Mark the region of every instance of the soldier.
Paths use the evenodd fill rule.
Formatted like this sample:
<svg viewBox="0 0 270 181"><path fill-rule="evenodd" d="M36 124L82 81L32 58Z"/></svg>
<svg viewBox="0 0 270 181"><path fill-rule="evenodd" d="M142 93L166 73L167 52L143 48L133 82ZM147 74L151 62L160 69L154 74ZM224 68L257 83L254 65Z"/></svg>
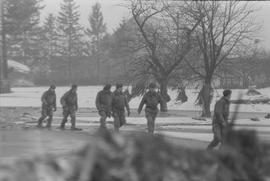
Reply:
<svg viewBox="0 0 270 181"><path fill-rule="evenodd" d="M214 137L211 143L208 145L207 150L211 150L215 147L220 143L222 144L224 137L225 132L229 125L228 121L229 113L230 100L232 92L231 90L224 90L223 92L223 96L220 100L216 102L214 110L214 114L212 124L212 128L214 136Z"/></svg>
<svg viewBox="0 0 270 181"><path fill-rule="evenodd" d="M112 85L109 84L105 85L102 91L98 92L97 96L96 97L96 107L99 113L100 117L100 129L102 130L106 129L106 119L111 117L111 113L112 109L111 107L112 99L113 96L111 90L111 86Z"/></svg>
<svg viewBox="0 0 270 181"><path fill-rule="evenodd" d="M43 93L41 100L42 102L42 114L38 121L38 125L37 126L38 128L42 128L43 127L42 124L43 120L47 118L48 116L46 128L50 129L53 117L53 111L55 111L57 110L56 105L56 98L55 89L56 89L55 85L51 85L49 89Z"/></svg>
<svg viewBox="0 0 270 181"><path fill-rule="evenodd" d="M153 83L152 82L149 86L149 90L143 97L138 109L138 114L140 114L145 103L146 105L145 112L146 120L147 118L148 131L151 135L152 134L154 133L155 125L155 120L157 115L159 111L158 108L158 104L162 105L162 99L160 95L156 92L156 85Z"/></svg>
<svg viewBox="0 0 270 181"><path fill-rule="evenodd" d="M130 115L130 110L128 102L127 97L123 92L123 85L121 84L117 84L116 87L116 89L113 94L112 105L112 109L114 121L114 130L117 132L119 132L119 128L125 124L126 124L125 111L126 108L128 116Z"/></svg>
<svg viewBox="0 0 270 181"><path fill-rule="evenodd" d="M78 131L83 129L76 128L75 123L76 125L76 112L78 109L77 91L77 85L72 85L71 89L62 96L60 101L63 108L63 119L61 124L60 129L65 129L65 125L68 120L67 119L69 115L71 118L71 130Z"/></svg>

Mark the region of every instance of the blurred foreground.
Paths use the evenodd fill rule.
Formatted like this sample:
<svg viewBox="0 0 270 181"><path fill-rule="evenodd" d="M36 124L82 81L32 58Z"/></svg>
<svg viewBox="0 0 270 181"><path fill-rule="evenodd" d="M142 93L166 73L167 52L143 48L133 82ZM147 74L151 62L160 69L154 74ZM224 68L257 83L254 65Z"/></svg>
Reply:
<svg viewBox="0 0 270 181"><path fill-rule="evenodd" d="M269 146L268 148L257 140L255 132L249 131L239 131L230 133L227 139L230 144L224 145L221 152L208 152L203 149L192 149L172 144L162 137L157 136L153 137L143 134L133 134L128 136L116 135L105 133L93 137L88 145L66 154L65 156L47 155L40 156L30 159L19 160L12 164L0 166L0 181L31 181L33 180L66 181L76 180L85 181L107 181L112 180L123 181L127 180L134 181L154 181L159 180L182 181L193 181L197 180L206 181L240 181L258 181L266 179L270 177L268 170L270 165Z"/></svg>

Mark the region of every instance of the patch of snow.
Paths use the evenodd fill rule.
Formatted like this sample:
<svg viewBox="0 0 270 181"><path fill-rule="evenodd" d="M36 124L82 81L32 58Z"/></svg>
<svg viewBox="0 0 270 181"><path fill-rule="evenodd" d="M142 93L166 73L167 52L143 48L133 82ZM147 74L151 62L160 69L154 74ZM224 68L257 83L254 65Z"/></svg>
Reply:
<svg viewBox="0 0 270 181"><path fill-rule="evenodd" d="M8 60L8 68L12 68L21 73L29 73L31 71L29 67L23 64L13 60Z"/></svg>
<svg viewBox="0 0 270 181"><path fill-rule="evenodd" d="M208 142L212 140L213 138L213 134L211 133L197 133L181 132L164 131L158 131L155 133L159 133L157 134L168 136L180 138L189 139L195 140Z"/></svg>

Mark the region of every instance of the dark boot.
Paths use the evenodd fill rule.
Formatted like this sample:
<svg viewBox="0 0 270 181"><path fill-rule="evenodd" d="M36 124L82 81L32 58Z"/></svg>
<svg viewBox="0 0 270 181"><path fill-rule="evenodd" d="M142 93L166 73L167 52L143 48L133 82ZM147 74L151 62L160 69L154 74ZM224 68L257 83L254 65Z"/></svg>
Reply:
<svg viewBox="0 0 270 181"><path fill-rule="evenodd" d="M65 130L65 122L63 120L59 128L62 130Z"/></svg>
<svg viewBox="0 0 270 181"><path fill-rule="evenodd" d="M37 128L43 128L43 124L42 126L43 121L46 117L43 116L39 118Z"/></svg>
<svg viewBox="0 0 270 181"><path fill-rule="evenodd" d="M64 117L61 124L59 128L62 130L66 129L65 128L65 125L67 121L67 115L64 115Z"/></svg>
<svg viewBox="0 0 270 181"><path fill-rule="evenodd" d="M76 120L75 113L71 115L71 130L74 131L80 131L83 129L77 128L76 127Z"/></svg>

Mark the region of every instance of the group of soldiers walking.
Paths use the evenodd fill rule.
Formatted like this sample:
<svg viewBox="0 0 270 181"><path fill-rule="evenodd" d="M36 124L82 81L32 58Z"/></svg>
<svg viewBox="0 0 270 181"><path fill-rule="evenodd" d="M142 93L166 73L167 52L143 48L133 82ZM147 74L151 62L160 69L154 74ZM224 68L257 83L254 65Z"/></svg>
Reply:
<svg viewBox="0 0 270 181"><path fill-rule="evenodd" d="M65 129L65 125L68 120L69 115L71 119L71 130L82 130L80 129L75 127L76 121L76 112L78 109L77 87L77 86L78 85L72 85L70 90L65 93L61 98L60 102L62 106L63 110L63 119L60 126L60 129ZM42 105L41 117L39 118L37 127L39 128L43 128L43 122L48 116L46 128L51 130L51 126L53 117L53 111L54 113L57 109L56 100L56 95L55 91L56 87L52 84L49 89L49 90L45 91L43 94L41 99Z"/></svg>
<svg viewBox="0 0 270 181"><path fill-rule="evenodd" d="M107 130L106 123L106 119L112 117L113 117L114 121L114 131L119 132L120 127L126 124L126 114L130 117L130 109L127 97L123 92L123 84L117 84L114 92L111 91L111 85L107 84L96 96L96 107L100 116L100 130ZM159 93L155 92L157 87L155 83L151 83L149 86L149 90L143 97L140 104L138 110L139 115L140 114L145 104L145 115L147 122L148 132L152 134L154 133L155 124L155 120L159 110L157 105L162 104L162 99ZM60 102L62 106L63 110L63 119L59 129L65 129L65 125L68 120L69 115L71 119L71 130L82 130L76 127L76 112L78 109L77 85L72 85L71 89L62 96ZM57 110L56 99L55 86L51 84L50 89L43 93L41 100L42 102L42 108L41 117L39 118L37 128L43 128L42 122L48 117L47 122L46 128L51 130L51 126L53 117L53 112Z"/></svg>
<svg viewBox="0 0 270 181"><path fill-rule="evenodd" d="M121 127L126 124L126 112L128 117L130 114L130 109L127 97L123 92L123 84L117 84L114 92L111 91L111 85L107 84L96 96L96 107L100 116L100 130L106 130L106 119L112 117L114 118L114 129L117 133ZM223 142L225 133L228 128L229 124L228 120L229 114L230 99L232 92L231 90L225 90L223 93L223 97L218 101L216 102L214 112L212 124L212 128L214 135L212 142L208 145L207 149L211 150L219 144ZM157 86L153 83L151 83L148 88L149 90L144 95L139 105L138 110L138 114L140 114L145 104L145 115L147 122L148 133L153 134L155 129L155 121L159 111L158 106L162 104L163 100L160 94L156 90ZM72 85L70 90L63 95L60 100L63 110L63 119L60 126L60 129L65 129L65 125L68 120L69 115L71 119L71 130L82 130L76 127L76 112L78 109L77 85ZM42 128L44 119L48 117L47 122L46 128L50 129L51 127L53 116L53 112L57 110L56 101L56 95L55 90L56 88L53 84L42 96L41 100L42 102L42 115L38 121L38 127Z"/></svg>

